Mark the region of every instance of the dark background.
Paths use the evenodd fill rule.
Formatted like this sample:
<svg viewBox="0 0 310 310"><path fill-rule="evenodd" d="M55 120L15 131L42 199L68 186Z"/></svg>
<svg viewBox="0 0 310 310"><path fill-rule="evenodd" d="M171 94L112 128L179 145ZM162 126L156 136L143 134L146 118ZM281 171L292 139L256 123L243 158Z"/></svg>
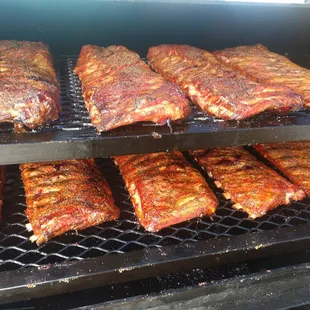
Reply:
<svg viewBox="0 0 310 310"><path fill-rule="evenodd" d="M301 53L306 54L310 52L310 7L292 6L219 5L204 4L114 2L69 0L63 1L18 0L0 1L0 39L39 40L46 42L51 46L54 55L67 54L77 54L83 44L94 44L106 46L114 44L122 44L145 56L149 46L165 43L171 43L188 44L212 50L236 45L262 43L277 52Z"/></svg>

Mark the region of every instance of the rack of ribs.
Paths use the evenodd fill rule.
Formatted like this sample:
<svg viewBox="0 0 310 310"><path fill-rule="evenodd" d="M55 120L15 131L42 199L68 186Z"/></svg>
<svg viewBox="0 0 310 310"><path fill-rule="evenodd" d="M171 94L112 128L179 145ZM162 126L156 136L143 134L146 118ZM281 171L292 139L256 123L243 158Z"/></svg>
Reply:
<svg viewBox="0 0 310 310"><path fill-rule="evenodd" d="M232 68L241 72L247 76L260 83L264 83L284 85L288 86L297 93L301 95L304 101L305 107L310 107L310 70L302 67L292 62L286 57L270 51L264 46L260 44L252 46L241 46L233 48L230 48L214 52L214 55L221 61Z"/></svg>
<svg viewBox="0 0 310 310"><path fill-rule="evenodd" d="M300 200L304 198L305 194L302 190L288 181L270 168L265 165L241 147L228 147L217 149L191 151L191 154L198 163L208 174L211 178L215 179L215 183L218 188L222 188L224 192L223 194L226 199L231 199L233 203L233 208L242 210L248 214L251 220L264 215L270 210L282 204L288 205L292 200Z"/></svg>
<svg viewBox="0 0 310 310"><path fill-rule="evenodd" d="M302 99L290 89L284 86L276 85L260 84L229 68L217 60L215 56L208 52L197 48L185 45L161 45L149 48L147 58L152 68L161 74L168 80L178 85L184 91L187 96L203 110L214 116L224 119L232 119L237 120L244 119L257 114L267 109L272 111L284 113L302 108L303 104Z"/></svg>
<svg viewBox="0 0 310 310"><path fill-rule="evenodd" d="M3 197L5 182L5 167L1 166L0 167L0 218L1 218L3 202Z"/></svg>
<svg viewBox="0 0 310 310"><path fill-rule="evenodd" d="M190 112L190 107L188 102L181 90L175 85L166 81L158 74L152 71L148 65L135 53L122 46L111 46L106 48L95 46L87 45L82 48L76 67L74 71L79 77L82 83L82 91L85 103L90 115L91 120L93 124L99 132L110 130L114 128L130 124L137 122L148 121L163 125L168 121L181 119L187 116Z"/></svg>
<svg viewBox="0 0 310 310"><path fill-rule="evenodd" d="M309 152L310 148L310 141L306 141L302 142L292 142L269 144L265 144L255 145L254 148L268 160L285 175L296 185L305 191L308 196L310 196L310 156Z"/></svg>
<svg viewBox="0 0 310 310"><path fill-rule="evenodd" d="M139 155L118 156L114 158L117 165L118 165L133 203L136 215L141 225L148 231L155 232L172 225L194 218L206 215L211 216L215 211L218 205L218 201L206 182L204 178L183 156L180 152L174 152L172 153L162 153Z"/></svg>
<svg viewBox="0 0 310 310"><path fill-rule="evenodd" d="M30 223L26 224L26 228L34 233L30 238L33 243L35 240L38 245L48 241L50 239L70 230L81 230L103 222L118 219L120 210L115 206L111 191L106 181L92 159L86 159L84 160L68 160L52 162L21 164L20 168L24 185L27 205L26 214Z"/></svg>
<svg viewBox="0 0 310 310"><path fill-rule="evenodd" d="M58 119L60 107L60 91L55 69L53 65L52 58L48 48L44 43L40 42L16 41L0 41L0 122L9 122L14 123L17 128L25 126L30 128L34 128L45 124L46 122Z"/></svg>

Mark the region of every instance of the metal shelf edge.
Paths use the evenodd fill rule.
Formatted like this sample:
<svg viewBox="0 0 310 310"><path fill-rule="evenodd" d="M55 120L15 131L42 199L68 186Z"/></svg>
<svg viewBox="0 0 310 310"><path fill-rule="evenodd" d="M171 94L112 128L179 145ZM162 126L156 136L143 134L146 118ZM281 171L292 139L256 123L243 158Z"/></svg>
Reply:
<svg viewBox="0 0 310 310"><path fill-rule="evenodd" d="M225 264L237 261L253 259L300 249L310 245L309 223L296 227L283 228L267 231L257 232L249 234L202 241L154 249L148 249L127 253L120 255L103 256L96 258L91 258L76 262L48 265L38 267L0 273L0 304L52 295L106 285L123 282L196 268L209 267L221 264ZM195 257L191 253L196 253Z"/></svg>
<svg viewBox="0 0 310 310"><path fill-rule="evenodd" d="M72 139L71 132L64 133L60 140L44 140L40 139L40 134L34 135L32 141L28 142L19 142L11 144L0 144L0 165L17 164L27 162L46 161L95 157L105 157L119 155L138 153L146 153L181 150L182 151L193 149L201 148L222 147L234 145L247 145L257 143L266 143L292 141L310 140L310 125L304 125L300 126L294 126L272 127L257 128L220 130L209 132L196 132L190 133L162 134L160 139L156 139L151 135L147 135L115 137L107 137L103 138L99 136L92 139Z"/></svg>

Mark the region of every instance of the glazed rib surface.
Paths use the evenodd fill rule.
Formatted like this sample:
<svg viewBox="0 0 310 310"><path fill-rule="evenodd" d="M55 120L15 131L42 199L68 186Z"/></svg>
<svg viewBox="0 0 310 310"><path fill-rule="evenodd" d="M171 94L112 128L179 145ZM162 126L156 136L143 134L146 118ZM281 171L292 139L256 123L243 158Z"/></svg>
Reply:
<svg viewBox="0 0 310 310"><path fill-rule="evenodd" d="M181 153L177 152L171 153L161 153L141 155L137 155L119 156L114 158L116 163L119 167L125 182L135 209L135 212L140 223L148 231L158 231L166 227L197 217L205 215L210 216L215 212L218 202L215 196L200 173L188 163Z"/></svg>
<svg viewBox="0 0 310 310"><path fill-rule="evenodd" d="M292 184L270 168L266 166L249 153L240 147L227 147L229 148L213 149L204 151L202 150L192 151L191 154L199 164L202 167L207 171L208 175L214 179L216 186L223 189L225 198L232 200L234 209L240 209L247 213L251 219L263 216L268 211L275 208L280 205L289 203L294 200L301 200L305 195L303 191L296 186Z"/></svg>
<svg viewBox="0 0 310 310"><path fill-rule="evenodd" d="M46 45L41 42L15 41L0 41L0 122L11 122L33 128L40 126L49 121L58 119L60 107L60 91L51 55Z"/></svg>
<svg viewBox="0 0 310 310"><path fill-rule="evenodd" d="M188 102L181 90L175 85L166 81L158 74L152 71L148 65L135 53L122 46L111 46L106 48L88 45L82 48L75 71L82 83L82 90L85 103L90 115L93 124L99 132L130 124L137 122L148 121L160 124L164 124L169 120L176 120L186 117L190 112L190 107Z"/></svg>
<svg viewBox="0 0 310 310"><path fill-rule="evenodd" d="M292 62L286 57L270 51L264 46L260 44L250 46L242 46L216 51L214 54L218 59L230 67L239 71L256 81L263 83L271 83L288 86L297 93L301 95L304 101L305 107L310 107L310 70L302 67Z"/></svg>
<svg viewBox="0 0 310 310"><path fill-rule="evenodd" d="M116 219L119 217L119 209L115 206L111 191L108 184L92 159L87 159L83 160L67 160L54 162L22 164L20 168L24 185L27 205L26 214L30 223L34 234L29 240L35 241L38 245L69 230L81 230L100 223Z"/></svg>
<svg viewBox="0 0 310 310"><path fill-rule="evenodd" d="M147 58L152 68L161 74L168 80L178 85L193 102L199 105L201 109L217 117L225 119L244 119L257 114L268 109L277 112L286 112L300 109L303 105L301 98L290 89L288 87L276 85L260 84L229 68L216 59L214 55L204 50L185 45L160 45L149 49Z"/></svg>
<svg viewBox="0 0 310 310"><path fill-rule="evenodd" d="M259 152L277 168L285 175L296 185L305 191L308 196L310 196L310 141L306 141L302 142L290 142L270 144L265 144L255 145L254 148Z"/></svg>

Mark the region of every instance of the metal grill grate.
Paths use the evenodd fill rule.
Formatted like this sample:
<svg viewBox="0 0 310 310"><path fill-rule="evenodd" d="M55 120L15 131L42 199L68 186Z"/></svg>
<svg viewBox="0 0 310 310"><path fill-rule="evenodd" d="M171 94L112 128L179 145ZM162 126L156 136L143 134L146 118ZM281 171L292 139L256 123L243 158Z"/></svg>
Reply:
<svg viewBox="0 0 310 310"><path fill-rule="evenodd" d="M39 266L44 264L74 260L81 260L85 258L113 254L119 254L145 248L159 247L220 237L237 235L289 226L295 226L310 222L310 198L287 207L281 207L268 213L265 217L254 221L249 221L244 213L232 209L230 203L223 199L220 191L210 184L220 201L220 206L212 219L206 218L196 219L167 228L157 233L148 233L138 224L122 180L117 169L110 159L99 159L98 163L112 187L116 202L121 210L121 216L118 221L107 223L79 232L71 232L54 239L39 247L29 241L30 233L26 231L25 226L27 219L24 214L25 202L22 184L17 166L9 166L7 170L7 182L5 190L5 201L3 209L3 219L0 225L0 271L17 269L32 266ZM64 56L60 68L60 75L62 110L60 119L52 124L35 132L30 132L29 137L40 133L40 141L49 141L66 140L66 137L58 138L62 132L75 133L67 140L103 140L108 137L134 137L135 142L138 134L148 134L153 131L160 132L171 132L167 126L159 127L152 124L139 124L117 129L99 136L91 124L88 113L83 102L79 80L73 73L73 68L76 60L76 56ZM309 117L309 112L297 112L283 117L265 117L269 114L261 114L255 118L241 122L218 122L212 118L208 117L193 107L193 114L186 120L172 125L173 132L197 134L192 128L197 127L214 132L224 129L241 128L250 128L267 126L294 125L303 125L308 123ZM0 125L0 136L8 140L6 134L12 130L10 125ZM173 146L169 140L166 149ZM52 143L44 144L45 148ZM16 135L12 138L16 143ZM20 154L24 160L25 154ZM176 135L171 135L171 139Z"/></svg>
<svg viewBox="0 0 310 310"><path fill-rule="evenodd" d="M256 231L268 230L283 227L296 226L310 222L310 199L295 203L288 207L280 207L270 212L259 220L249 221L243 212L233 210L230 203L223 199L220 191L210 184L220 201L220 206L212 219L208 218L194 219L165 229L157 233L146 232L138 223L118 169L110 159L99 159L98 164L111 185L116 202L121 210L120 220L99 225L80 232L70 232L58 237L39 247L29 241L30 233L26 231L25 226L27 219L24 214L25 206L24 191L17 166L9 166L7 172L7 182L5 190L5 202L3 208L3 218L0 231L0 271L10 270L33 266L73 260L81 260L85 258L114 254L119 254L145 248L160 247L188 242L195 242L199 240L244 234Z"/></svg>
<svg viewBox="0 0 310 310"><path fill-rule="evenodd" d="M36 130L28 130L28 134L34 134L40 132L51 132L60 130L67 131L78 131L82 133L78 138L89 138L90 135L98 135L90 120L89 114L84 103L81 90L81 84L79 79L73 72L77 58L76 56L63 56L58 77L61 89L61 111L59 119ZM176 126L180 125L184 126L198 121L202 121L208 123L213 123L214 118L205 114L193 105L192 106L192 113L187 119L175 123ZM135 124L130 126L126 126L126 128L136 129L139 127L153 127L164 128L152 123L143 123L141 124ZM0 124L0 133L13 132L13 126L10 124ZM120 134L122 130L117 129L115 134ZM123 133L129 132L126 129Z"/></svg>
<svg viewBox="0 0 310 310"><path fill-rule="evenodd" d="M94 133L96 132L92 125L82 97L81 84L79 79L73 72L77 60L77 56L65 56L62 61L60 79L62 95L62 104L64 108L62 108L62 114L60 120L54 123L52 127L47 127L47 131L51 128L65 128L68 130L82 130L91 128ZM202 112L194 105L191 106L192 111L191 115L186 119L175 123L170 126L175 129L179 126L178 125L184 126L194 123L198 121L202 121L210 124L214 122L214 117L209 116ZM154 127L162 128L164 126L159 126L155 124L144 122L144 123L127 126L124 128L132 128L134 129L141 126L144 127L151 127L154 131ZM113 131L121 132L122 128Z"/></svg>
<svg viewBox="0 0 310 310"><path fill-rule="evenodd" d="M174 122L169 126L160 126L150 123L139 123L114 129L99 135L92 125L81 94L81 88L79 78L73 74L77 56L62 56L59 65L59 77L61 88L61 110L60 119L46 126L34 131L30 131L24 134L15 134L12 129L12 125L0 124L0 164L14 164L23 162L93 157L105 157L113 155L154 152L172 150L186 150L194 148L205 148L219 146L252 144L253 142L264 143L279 141L298 140L309 139L310 125L310 110L297 112L284 116L280 116L264 113L243 121L224 121L210 117L200 111L197 107L193 106L191 115L185 120ZM305 66L309 66L309 58L301 57L298 62Z"/></svg>
<svg viewBox="0 0 310 310"><path fill-rule="evenodd" d="M92 127L92 125L87 111L84 104L81 89L81 84L79 79L73 72L77 60L77 56L64 56L62 62L60 79L63 97L62 98L64 108L58 125L58 121L52 128L66 127L69 130L79 130ZM295 112L285 116L278 117L271 113L267 112L262 113L252 118L241 121L230 121L228 122L221 119L216 119L212 116L209 116L203 112L195 105L191 103L191 112L190 116L183 120L174 122L169 130L171 129L176 132L182 131L190 125L200 123L206 125L218 127L231 128L237 127L240 128L256 127L259 123L259 127L264 126L291 125L296 123L292 123L292 119L296 117L304 118L308 118L310 114L309 110ZM141 126L144 127L155 127L160 128L164 127L151 123L143 123L127 126L124 128L131 128L135 129ZM117 132L121 132L123 129L116 129ZM218 126L218 123L223 123L223 126ZM309 61L307 57L307 64L309 67ZM68 120L68 116L70 116L69 121Z"/></svg>
<svg viewBox="0 0 310 310"><path fill-rule="evenodd" d="M29 131L29 133L44 132L48 132L57 130L74 131L76 130L84 133L78 138L85 138L85 134L89 135L97 133L91 123L88 112L85 107L81 90L81 84L79 79L73 72L77 60L77 56L63 56L61 59L58 78L60 82L61 90L61 111L59 119L37 130ZM171 124L172 130L176 132L183 131L188 125L200 123L202 125L208 125L209 127L204 129L212 129L231 128L248 128L268 126L290 125L307 124L310 113L310 110L295 112L279 117L268 112L262 113L252 118L241 121L226 121L209 116L201 111L196 106L191 104L192 112L190 116L184 120L175 122ZM126 126L126 130L118 129L112 131L117 135L126 133L137 130L141 127L163 128L168 126L161 126L151 123L142 123ZM0 124L0 133L13 130L12 125L8 124ZM309 60L307 56L306 61L302 58L296 61L301 62L305 67L309 67ZM217 124L223 122L223 126Z"/></svg>

